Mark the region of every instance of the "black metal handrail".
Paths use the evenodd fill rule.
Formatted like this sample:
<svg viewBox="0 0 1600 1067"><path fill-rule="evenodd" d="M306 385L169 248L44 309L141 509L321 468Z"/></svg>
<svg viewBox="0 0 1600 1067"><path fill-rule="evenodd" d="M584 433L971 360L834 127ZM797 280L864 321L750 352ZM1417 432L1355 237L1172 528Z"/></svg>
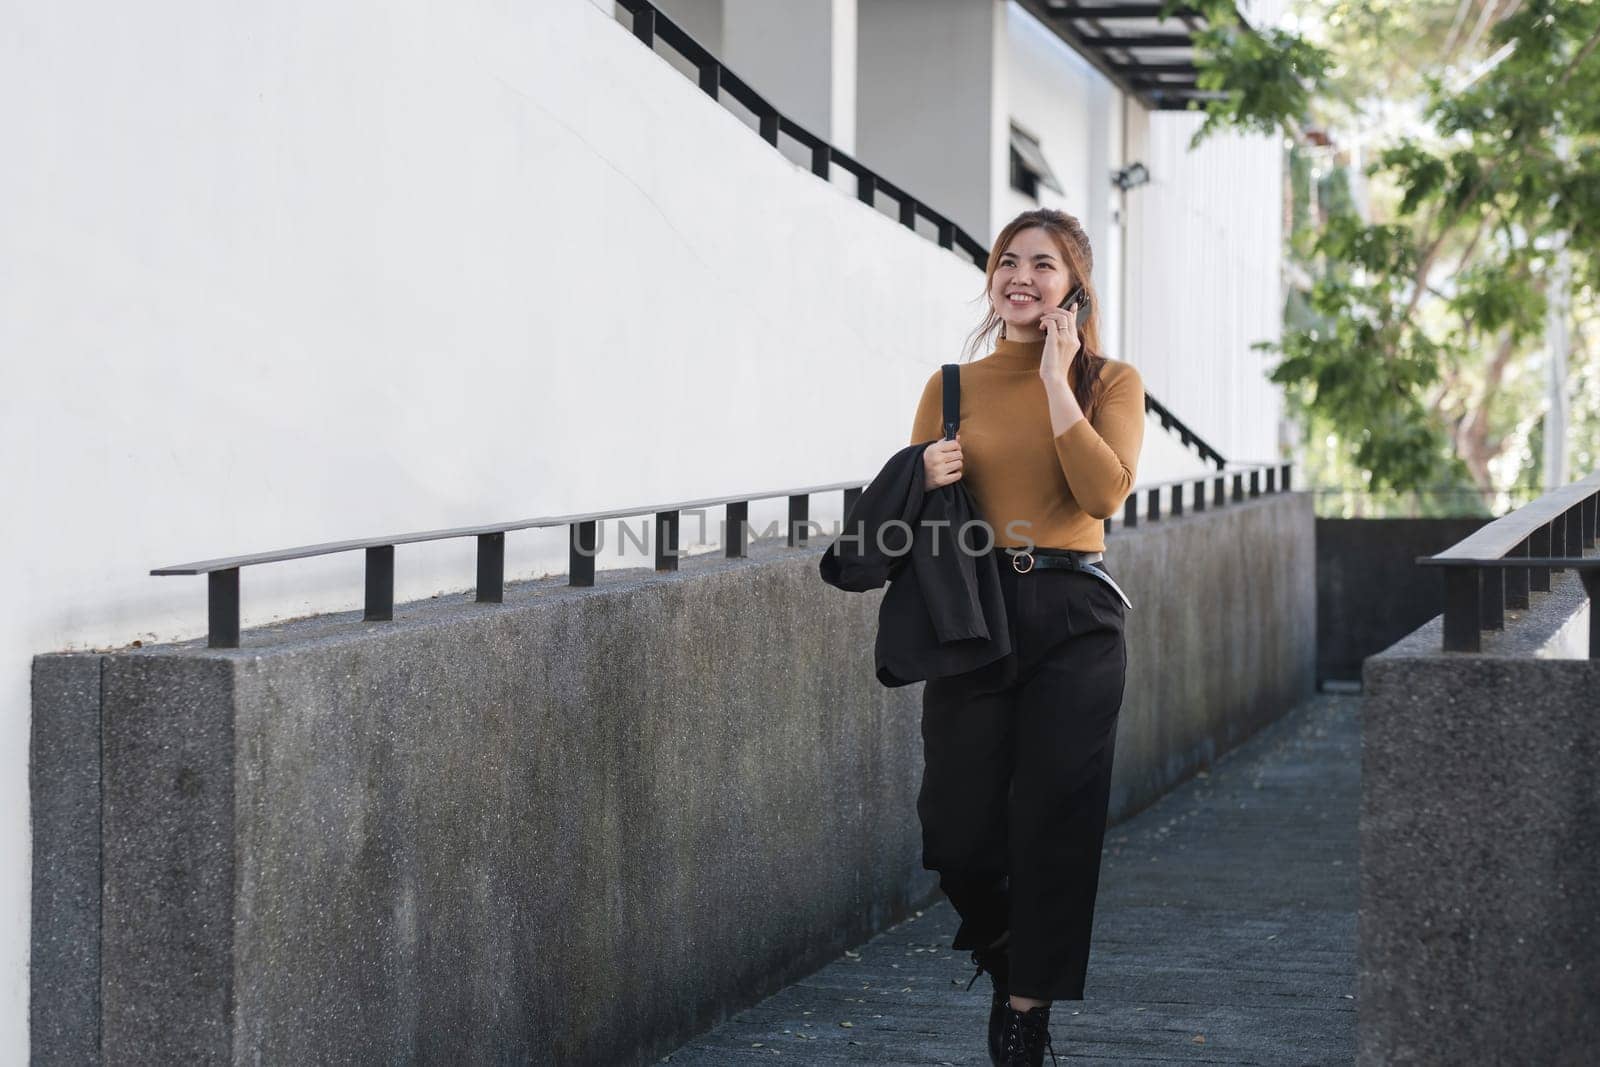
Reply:
<svg viewBox="0 0 1600 1067"><path fill-rule="evenodd" d="M1480 652L1482 630L1503 630L1505 608L1529 608L1531 592L1549 592L1551 570L1576 570L1590 602L1589 657L1600 658L1600 626L1592 621L1600 601L1600 558L1584 558L1584 551L1595 546L1597 521L1600 517L1600 470L1583 479L1545 494L1538 499L1488 523L1443 552L1415 559L1418 564L1444 567L1443 649L1447 651Z"/></svg>
<svg viewBox="0 0 1600 1067"><path fill-rule="evenodd" d="M655 570L677 570L680 513L721 506L725 508L727 558L745 558L749 542L748 505L752 500L788 497L788 544L792 547L806 544L810 495L842 489L847 512L866 482L844 482L806 487L526 519L517 521L340 541L161 567L149 572L155 576L207 574L208 578L208 647L239 648L241 567L361 550L366 551L364 621L392 621L394 600L394 550L396 545L473 537L477 539L477 602L502 603L504 598L504 539L507 532L561 526L569 527L569 586L593 586L597 551L597 522L654 514Z"/></svg>
<svg viewBox="0 0 1600 1067"><path fill-rule="evenodd" d="M720 506L726 508L726 556L739 559L748 553L748 501L788 497L788 545L807 544L809 500L813 493L842 490L846 515L867 482L849 482L670 503L326 543L155 568L151 575L208 575L208 645L217 648L238 648L240 632L240 569L247 566L360 550L365 552L365 621L392 621L394 600L394 550L397 545L470 537L477 538L477 602L501 603L504 596L504 539L506 532L564 525L569 529L569 585L593 586L598 521L654 514L656 570L676 571L680 512ZM775 146L783 133L811 149L813 174L829 181L835 164L856 175L858 199L872 206L879 192L899 203L899 222L915 232L918 217L935 225L939 246L960 251L983 270L990 251L944 216L781 113L648 0L616 0L632 17L632 33L649 47L658 37L697 69L699 86L716 101L723 90L757 116L761 137ZM1203 459L1224 468L1226 459L1147 393L1146 410L1157 415L1164 429L1175 430L1186 447L1194 447ZM1289 488L1289 464L1233 470L1233 501L1246 499L1242 480L1248 473L1250 498L1260 494L1260 475L1265 472L1266 492L1274 492L1276 472L1281 469L1283 489ZM1183 514L1183 481L1147 487L1146 522L1161 519L1160 492L1169 491L1171 514ZM1124 526L1139 525L1137 488L1129 496L1124 509ZM1194 482L1194 511L1205 510L1205 478ZM1227 503L1223 473L1215 476L1215 507ZM1103 520L1109 533L1113 521Z"/></svg>
<svg viewBox="0 0 1600 1067"><path fill-rule="evenodd" d="M720 102L719 92L725 91L756 117L761 137L776 148L780 134L787 134L810 150L812 174L831 183L831 166L836 164L857 177L857 199L873 207L880 192L897 202L899 223L915 232L918 217L934 224L938 246L961 251L981 270L986 269L989 250L946 217L782 113L648 0L615 0L632 15L632 33L650 48L659 37L697 71L697 83L712 99ZM1201 459L1223 467L1227 462L1219 452L1174 415L1169 408L1146 393L1146 410L1157 415L1164 429L1177 433L1184 447L1193 447Z"/></svg>
<svg viewBox="0 0 1600 1067"><path fill-rule="evenodd" d="M1514 486L1504 490L1449 485L1434 487L1368 489L1327 487L1311 490L1318 518L1342 521L1372 521L1452 518L1490 520L1534 500L1547 491L1545 486Z"/></svg>
<svg viewBox="0 0 1600 1067"><path fill-rule="evenodd" d="M1207 510L1207 483L1212 487L1211 506L1219 508L1230 502L1236 502L1280 491L1291 492L1291 463L1286 463L1236 465L1226 470L1196 478L1192 477L1135 487L1124 502L1123 526L1127 528L1138 527L1140 519L1137 499L1142 491L1145 495L1144 520L1157 521L1162 517L1161 496L1164 491L1168 497L1168 514L1177 517L1185 513L1184 489L1192 487L1190 506L1195 513ZM1231 475L1232 482L1231 501L1228 494L1227 483ZM1111 524L1106 520L1106 531L1110 532Z"/></svg>
<svg viewBox="0 0 1600 1067"><path fill-rule="evenodd" d="M681 513L716 507L725 507L725 557L746 558L750 542L749 501L787 497L787 546L802 547L809 543L811 495L841 490L846 517L868 482L853 481L526 519L516 521L338 541L159 567L150 571L151 576L206 575L208 579L208 647L238 648L240 636L240 570L244 567L360 550L365 552L365 598L363 622L392 621L394 605L394 553L397 545L472 537L477 539L477 603L504 603L504 546L507 532L567 525L569 549L568 585L594 586L594 558L598 553L598 522L654 514L654 564L656 571L677 571ZM1171 482L1151 488L1146 520L1154 521L1162 517L1156 493ZM1137 489L1129 497L1123 525L1138 526ZM1283 487L1288 490L1288 464L1266 469L1266 492L1274 492L1274 470L1283 470ZM1240 472L1234 472L1234 501L1245 500ZM1258 495L1258 469L1249 470L1251 498ZM1196 487L1197 510L1204 510L1203 479ZM1224 504L1219 475L1216 506ZM1181 491L1173 512L1182 513ZM1112 521L1105 519L1105 530L1111 531Z"/></svg>
<svg viewBox="0 0 1600 1067"><path fill-rule="evenodd" d="M810 150L812 174L831 182L831 165L838 165L857 178L857 199L875 207L877 193L896 201L900 223L915 232L918 217L934 225L938 246L962 252L978 267L986 267L989 250L945 216L888 181L856 159L783 114L648 0L616 0L617 4L632 14L632 33L649 47L659 38L696 69L699 86L716 101L723 90L756 116L761 138L777 147L780 134L787 134Z"/></svg>
<svg viewBox="0 0 1600 1067"><path fill-rule="evenodd" d="M1227 465L1227 460L1213 447L1173 414L1168 408L1146 392L1145 402L1146 412L1155 414L1159 419L1164 430L1177 433L1183 447L1193 447L1202 460L1215 463L1220 470Z"/></svg>

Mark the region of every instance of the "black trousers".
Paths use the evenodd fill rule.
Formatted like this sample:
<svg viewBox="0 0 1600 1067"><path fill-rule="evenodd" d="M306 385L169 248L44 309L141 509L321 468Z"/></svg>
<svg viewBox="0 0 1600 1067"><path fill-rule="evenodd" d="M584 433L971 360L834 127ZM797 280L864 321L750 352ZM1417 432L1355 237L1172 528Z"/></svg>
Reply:
<svg viewBox="0 0 1600 1067"><path fill-rule="evenodd" d="M938 873L941 886L962 919L952 945L956 950L986 947L1010 930L1010 993L1043 1000L1082 999L1106 823L1116 731L1126 675L1125 607L1116 592L1095 576L1065 569L1037 569L1018 575L1002 550L996 549L1013 641L1013 653L976 671L924 682L922 726L925 767L917 804L923 835L923 866Z"/></svg>

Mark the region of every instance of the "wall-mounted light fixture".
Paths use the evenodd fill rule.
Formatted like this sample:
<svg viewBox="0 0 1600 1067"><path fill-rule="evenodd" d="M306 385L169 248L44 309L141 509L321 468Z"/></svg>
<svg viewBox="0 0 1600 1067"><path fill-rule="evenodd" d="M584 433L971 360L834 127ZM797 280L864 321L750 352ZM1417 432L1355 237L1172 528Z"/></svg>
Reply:
<svg viewBox="0 0 1600 1067"><path fill-rule="evenodd" d="M1130 189L1146 183L1151 179L1148 170L1144 164L1136 162L1113 172L1112 177L1112 183L1124 192Z"/></svg>

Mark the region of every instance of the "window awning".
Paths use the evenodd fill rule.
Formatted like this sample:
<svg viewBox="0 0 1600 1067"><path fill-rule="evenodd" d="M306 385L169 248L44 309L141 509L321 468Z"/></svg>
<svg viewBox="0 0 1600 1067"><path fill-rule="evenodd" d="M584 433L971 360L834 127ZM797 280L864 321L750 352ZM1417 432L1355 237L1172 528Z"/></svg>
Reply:
<svg viewBox="0 0 1600 1067"><path fill-rule="evenodd" d="M1162 4L1146 2L1107 2L1079 3L1068 0L1016 0L1120 88L1139 99L1146 107L1157 110L1186 110L1190 101L1203 101L1219 94L1198 90L1191 32L1205 28L1205 18L1196 10L1178 7L1170 17L1161 18Z"/></svg>
<svg viewBox="0 0 1600 1067"><path fill-rule="evenodd" d="M1039 183L1059 193L1065 193L1043 154L1037 138L1012 123L1010 130L1010 145L1020 159L1023 167L1033 174Z"/></svg>

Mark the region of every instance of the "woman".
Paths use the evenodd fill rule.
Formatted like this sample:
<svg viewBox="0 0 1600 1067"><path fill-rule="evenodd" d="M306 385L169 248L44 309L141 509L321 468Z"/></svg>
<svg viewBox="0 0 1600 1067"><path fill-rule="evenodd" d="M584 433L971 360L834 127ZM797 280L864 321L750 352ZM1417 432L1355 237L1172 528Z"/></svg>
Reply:
<svg viewBox="0 0 1600 1067"><path fill-rule="evenodd" d="M1042 208L1021 214L1000 232L987 263L985 292L991 309L967 348L969 357L997 326L1001 332L992 353L961 368L960 428L954 440L941 439L942 373L930 377L916 412L911 443L933 440L923 454L928 489L964 479L993 535L1012 636L1012 653L976 671L926 681L923 696L924 774L918 800L925 867L934 871L961 919L952 947L972 950L977 976L988 970L994 987L988 1037L993 1063L1038 1065L1049 1043L1049 1007L1054 1000L1082 1000L1106 819L1114 743L1126 672L1125 603L1112 582L1078 567L1091 564L1105 573L1103 520L1118 512L1134 483L1145 423L1143 380L1132 366L1100 354L1090 243L1075 217ZM1088 300L1080 331L1076 310L1080 299Z"/></svg>

